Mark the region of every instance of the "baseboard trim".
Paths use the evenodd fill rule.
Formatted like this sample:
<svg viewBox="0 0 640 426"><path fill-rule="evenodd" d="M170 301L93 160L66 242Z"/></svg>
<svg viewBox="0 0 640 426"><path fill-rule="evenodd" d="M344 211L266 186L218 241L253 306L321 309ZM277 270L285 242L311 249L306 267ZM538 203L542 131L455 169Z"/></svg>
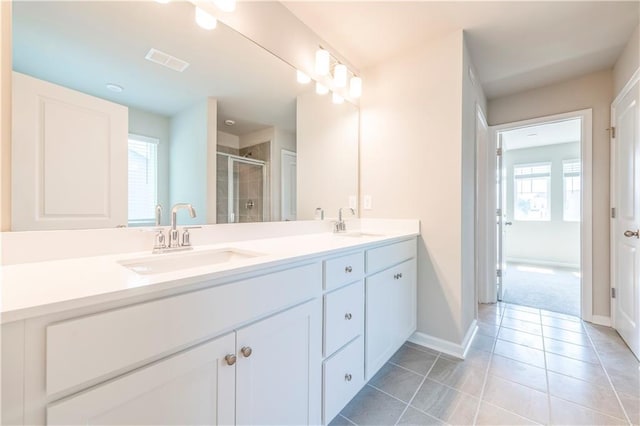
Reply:
<svg viewBox="0 0 640 426"><path fill-rule="evenodd" d="M592 315L590 323L591 322L595 324L604 326L611 327L612 323L611 322L611 317L607 316L596 315Z"/></svg>
<svg viewBox="0 0 640 426"><path fill-rule="evenodd" d="M534 259L518 258L506 258L506 263L511 263L528 265L537 266L556 267L563 268L576 269L580 269L580 264L558 262L554 261L550 261Z"/></svg>
<svg viewBox="0 0 640 426"><path fill-rule="evenodd" d="M408 340L413 343L453 356L457 358L464 359L478 330L477 321L473 320L465 335L462 343L458 344L417 331L410 336Z"/></svg>

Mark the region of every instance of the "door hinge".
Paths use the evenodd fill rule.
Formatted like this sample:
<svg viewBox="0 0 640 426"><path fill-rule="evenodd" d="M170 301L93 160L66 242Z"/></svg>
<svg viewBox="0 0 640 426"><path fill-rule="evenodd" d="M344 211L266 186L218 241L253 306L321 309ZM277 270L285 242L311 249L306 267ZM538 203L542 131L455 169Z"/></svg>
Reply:
<svg viewBox="0 0 640 426"><path fill-rule="evenodd" d="M611 209L611 218L616 218L616 209L617 208L613 207Z"/></svg>
<svg viewBox="0 0 640 426"><path fill-rule="evenodd" d="M611 128L605 129L610 131L610 134L611 138L615 139L616 137L616 128L613 126L609 127Z"/></svg>
<svg viewBox="0 0 640 426"><path fill-rule="evenodd" d="M496 208L496 216L502 216L502 209L498 208L497 210Z"/></svg>
<svg viewBox="0 0 640 426"><path fill-rule="evenodd" d="M501 156L503 152L502 149L503 148L497 148L496 153L497 156Z"/></svg>
<svg viewBox="0 0 640 426"><path fill-rule="evenodd" d="M501 278L502 276L502 270L499 269L496 271L497 277Z"/></svg>
<svg viewBox="0 0 640 426"><path fill-rule="evenodd" d="M616 288L611 288L611 298L616 298Z"/></svg>

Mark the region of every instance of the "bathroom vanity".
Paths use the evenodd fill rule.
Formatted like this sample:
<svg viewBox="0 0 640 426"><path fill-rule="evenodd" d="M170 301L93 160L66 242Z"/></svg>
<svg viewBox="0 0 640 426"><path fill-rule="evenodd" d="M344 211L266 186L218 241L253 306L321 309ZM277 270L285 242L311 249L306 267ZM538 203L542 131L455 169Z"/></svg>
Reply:
<svg viewBox="0 0 640 426"><path fill-rule="evenodd" d="M17 264L3 267L2 360L2 424L328 424L416 329L416 225L408 229L374 233L356 232L337 234L331 232L200 245L188 253L166 254L130 253Z"/></svg>

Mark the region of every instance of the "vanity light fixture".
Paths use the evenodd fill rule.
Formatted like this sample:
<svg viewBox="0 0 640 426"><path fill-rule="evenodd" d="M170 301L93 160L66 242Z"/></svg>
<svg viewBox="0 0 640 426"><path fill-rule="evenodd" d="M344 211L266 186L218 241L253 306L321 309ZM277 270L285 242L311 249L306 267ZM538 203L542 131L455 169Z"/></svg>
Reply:
<svg viewBox="0 0 640 426"><path fill-rule="evenodd" d="M330 60L331 54L326 50L321 48L316 51L315 62L315 71L317 75L321 76L325 76L329 74L330 70Z"/></svg>
<svg viewBox="0 0 640 426"><path fill-rule="evenodd" d="M216 28L217 24L217 19L202 9L196 6L195 11L195 20L198 25L202 28L206 30L212 30Z"/></svg>
<svg viewBox="0 0 640 426"><path fill-rule="evenodd" d="M334 92L332 95L332 102L335 104L341 104L344 102L344 98L338 94Z"/></svg>
<svg viewBox="0 0 640 426"><path fill-rule="evenodd" d="M216 7L225 12L232 12L235 10L236 6L236 0L212 0Z"/></svg>
<svg viewBox="0 0 640 426"><path fill-rule="evenodd" d="M328 93L329 91L329 89L325 86L322 84L318 82L316 82L316 93L319 95L324 95Z"/></svg>
<svg viewBox="0 0 640 426"><path fill-rule="evenodd" d="M111 91L116 93L120 93L123 92L124 88L122 86L112 83L107 83L106 86L107 89Z"/></svg>
<svg viewBox="0 0 640 426"><path fill-rule="evenodd" d="M335 87L341 88L346 87L347 81L347 67L343 64L337 63L334 68L333 80Z"/></svg>
<svg viewBox="0 0 640 426"><path fill-rule="evenodd" d="M299 70L297 70L297 82L303 84L308 84L311 80L311 78L306 74Z"/></svg>
<svg viewBox="0 0 640 426"><path fill-rule="evenodd" d="M362 80L360 77L354 76L350 79L349 92L350 97L355 98L359 98L362 94Z"/></svg>

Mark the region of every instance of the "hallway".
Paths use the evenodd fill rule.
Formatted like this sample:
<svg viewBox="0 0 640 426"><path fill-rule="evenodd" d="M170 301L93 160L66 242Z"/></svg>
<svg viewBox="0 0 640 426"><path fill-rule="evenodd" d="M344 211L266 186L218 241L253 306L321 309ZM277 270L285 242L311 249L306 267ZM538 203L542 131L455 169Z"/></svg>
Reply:
<svg viewBox="0 0 640 426"><path fill-rule="evenodd" d="M640 424L640 364L613 329L585 323L575 317L517 305L501 303L490 305L479 305L478 332L465 361L407 342L334 420L331 425L383 425L406 424L422 425L451 424L505 425L526 424L598 424L617 425Z"/></svg>

